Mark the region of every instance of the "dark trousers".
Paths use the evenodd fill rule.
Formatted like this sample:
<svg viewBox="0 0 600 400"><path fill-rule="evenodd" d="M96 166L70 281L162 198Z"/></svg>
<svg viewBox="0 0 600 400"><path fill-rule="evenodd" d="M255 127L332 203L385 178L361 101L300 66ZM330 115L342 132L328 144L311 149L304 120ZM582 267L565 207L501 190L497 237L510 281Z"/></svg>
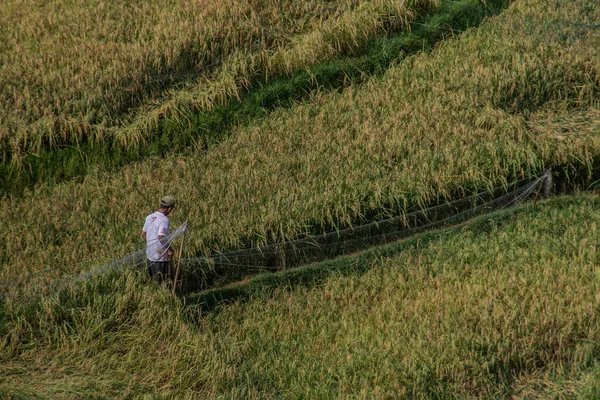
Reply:
<svg viewBox="0 0 600 400"><path fill-rule="evenodd" d="M171 278L171 274L170 261L154 261L147 259L147 270L149 277L153 278L157 278L158 280L163 281L168 278Z"/></svg>

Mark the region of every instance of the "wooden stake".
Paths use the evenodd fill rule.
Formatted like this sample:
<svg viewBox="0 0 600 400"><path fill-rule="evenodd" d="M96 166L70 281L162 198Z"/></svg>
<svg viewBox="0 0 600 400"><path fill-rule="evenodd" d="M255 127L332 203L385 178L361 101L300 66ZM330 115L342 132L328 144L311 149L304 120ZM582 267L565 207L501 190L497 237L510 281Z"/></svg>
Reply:
<svg viewBox="0 0 600 400"><path fill-rule="evenodd" d="M180 245L180 247L178 257L178 261L174 280L173 291L173 295L177 294L176 293L177 281L179 273L181 262L182 254L187 228L187 220L185 221L186 227L186 231L184 231Z"/></svg>

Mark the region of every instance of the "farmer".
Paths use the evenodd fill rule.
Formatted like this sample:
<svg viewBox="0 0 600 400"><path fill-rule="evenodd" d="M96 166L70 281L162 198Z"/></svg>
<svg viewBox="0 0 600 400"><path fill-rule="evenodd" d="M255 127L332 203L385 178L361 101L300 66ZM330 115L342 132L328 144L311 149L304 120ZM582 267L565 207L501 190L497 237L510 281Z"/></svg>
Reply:
<svg viewBox="0 0 600 400"><path fill-rule="evenodd" d="M147 262L147 272L150 277L156 277L161 281L170 276L170 258L173 254L173 250L170 245L166 240L169 233L170 221L168 216L172 211L175 205L174 197L166 196L160 200L160 208L155 212L146 217L144 226L141 234L147 244L146 250Z"/></svg>

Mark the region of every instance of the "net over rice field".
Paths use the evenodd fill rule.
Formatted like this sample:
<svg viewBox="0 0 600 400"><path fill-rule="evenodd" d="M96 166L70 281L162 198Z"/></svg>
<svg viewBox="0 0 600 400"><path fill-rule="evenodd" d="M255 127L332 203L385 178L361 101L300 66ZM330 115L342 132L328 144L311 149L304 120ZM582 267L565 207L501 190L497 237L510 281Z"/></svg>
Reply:
<svg viewBox="0 0 600 400"><path fill-rule="evenodd" d="M268 290L240 298L210 314L196 313L160 286L142 280L139 272L102 276L48 296L0 297L0 394L75 398L99 396L242 397L396 396L401 397L523 397L598 396L598 329L598 196L587 196L541 204L482 220L464 230L419 237L372 253L330 261L311 271L331 270L333 276L293 283L292 272L260 280ZM585 188L597 187L600 134L600 11L596 1L523 0L514 2L506 12L433 48L397 63L385 75L337 93L316 90L307 101L272 113L268 118L235 128L229 138L209 149L145 160L113 172L91 170L82 181L40 185L20 197L7 195L0 204L0 282L21 282L25 292L38 293L45 282L18 278L50 269L53 280L91 271L144 246L139 234L145 217L165 193L179 201L172 217L174 228L187 220L186 258L285 241L394 217L536 176L552 166L567 181L581 178ZM282 277L283 287L267 287Z"/></svg>
<svg viewBox="0 0 600 400"><path fill-rule="evenodd" d="M290 272L250 282L254 287L244 299L232 299L211 314L197 313L171 296L169 291L144 282L132 273L86 281L61 295L3 304L0 393L34 397L166 397L189 398L206 397L365 398L390 396L400 398L463 397L504 398L597 397L599 388L597 360L600 353L598 256L600 199L596 196L559 199L480 219L460 229L437 233L351 257L307 267L304 279Z"/></svg>
<svg viewBox="0 0 600 400"><path fill-rule="evenodd" d="M53 267L79 272L83 267L72 266L83 260L111 261L139 248L139 224L163 194L172 193L180 202L173 219L175 225L189 218L190 228L188 251L203 254L277 242L384 218L490 188L523 176L535 175L551 166L572 166L593 175L599 147L600 108L597 101L600 84L600 65L597 51L600 31L586 28L599 20L596 8L570 7L558 2L552 7L532 0L514 4L507 12L478 28L440 46L432 53L411 57L388 72L383 78L338 94L317 93L310 102L276 112L262 122L236 129L230 139L206 152L175 156L131 165L116 173L91 173L83 182L41 187L22 198L10 198L3 202L2 247L3 281L13 273Z"/></svg>

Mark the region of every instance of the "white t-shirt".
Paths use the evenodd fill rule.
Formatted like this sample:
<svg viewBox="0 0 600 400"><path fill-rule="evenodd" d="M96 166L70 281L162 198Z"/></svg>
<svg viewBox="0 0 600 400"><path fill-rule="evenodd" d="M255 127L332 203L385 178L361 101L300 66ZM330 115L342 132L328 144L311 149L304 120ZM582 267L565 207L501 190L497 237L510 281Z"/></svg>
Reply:
<svg viewBox="0 0 600 400"><path fill-rule="evenodd" d="M169 261L169 256L167 252L169 246L164 246L159 241L158 236L167 236L169 233L169 227L170 223L169 218L160 212L156 211L146 217L145 223L143 229L146 234L147 247L146 252L147 258L152 261Z"/></svg>

